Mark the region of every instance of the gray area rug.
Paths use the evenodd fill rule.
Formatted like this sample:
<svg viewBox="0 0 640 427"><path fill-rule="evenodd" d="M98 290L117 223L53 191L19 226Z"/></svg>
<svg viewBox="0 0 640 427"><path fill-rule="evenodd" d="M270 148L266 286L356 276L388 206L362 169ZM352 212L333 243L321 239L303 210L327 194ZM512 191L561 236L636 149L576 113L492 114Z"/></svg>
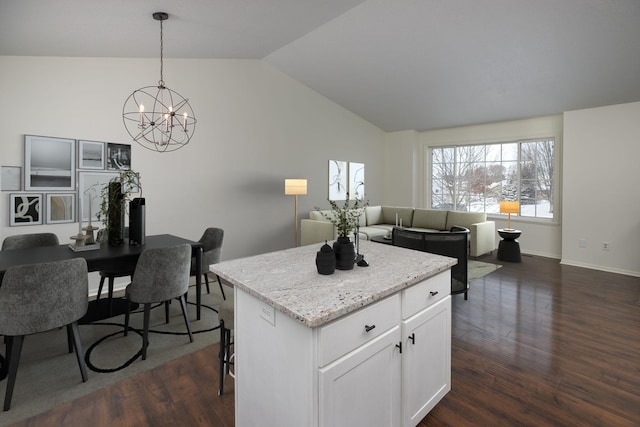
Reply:
<svg viewBox="0 0 640 427"><path fill-rule="evenodd" d="M468 281L470 282L473 280L478 279L502 267L502 265L495 264L478 261L472 260L468 260Z"/></svg>
<svg viewBox="0 0 640 427"><path fill-rule="evenodd" d="M188 315L194 335L194 342L190 343L178 301L173 301L170 307L170 323L166 325L163 305L151 310L150 329L149 342L146 361L139 358L131 360L141 349L143 313L140 308L131 315L130 326L140 330L140 334L130 331L127 337L123 336L124 314L91 324L79 326L80 334L84 353L90 350L91 346L102 339L90 352L89 360L94 369L114 372L97 372L88 367L88 381L83 384L75 354L67 352L66 328L25 337L11 407L7 412L0 411L0 426L5 426L31 417L63 403L86 395L92 392L218 342L219 338L218 322L217 313L222 297L217 282L212 282L211 294L207 294L203 284L203 292L201 320L196 321L195 288L190 288L189 295ZM0 382L0 402L4 402L6 379ZM234 292L225 286L225 295L232 300ZM5 352L0 337L1 353ZM128 363L125 368L117 370Z"/></svg>

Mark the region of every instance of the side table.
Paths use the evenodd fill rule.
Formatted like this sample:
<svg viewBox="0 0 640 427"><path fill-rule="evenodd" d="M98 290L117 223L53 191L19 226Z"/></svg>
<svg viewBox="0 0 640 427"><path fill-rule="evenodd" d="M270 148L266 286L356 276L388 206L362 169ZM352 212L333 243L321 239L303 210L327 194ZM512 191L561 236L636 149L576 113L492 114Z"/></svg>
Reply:
<svg viewBox="0 0 640 427"><path fill-rule="evenodd" d="M520 230L508 229L498 229L498 233L503 240L499 243L497 258L499 260L509 262L521 262L521 255L519 243L516 239L519 238L522 232Z"/></svg>

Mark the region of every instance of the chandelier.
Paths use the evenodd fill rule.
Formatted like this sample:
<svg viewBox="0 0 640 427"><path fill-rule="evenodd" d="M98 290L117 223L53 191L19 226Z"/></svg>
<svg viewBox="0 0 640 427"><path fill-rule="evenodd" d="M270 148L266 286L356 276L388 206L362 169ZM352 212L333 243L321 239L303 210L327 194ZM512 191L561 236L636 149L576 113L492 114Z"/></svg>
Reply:
<svg viewBox="0 0 640 427"><path fill-rule="evenodd" d="M188 144L195 130L196 118L188 100L175 91L166 87L163 78L163 21L168 20L168 14L164 12L157 12L152 14L154 19L160 21L160 79L156 86L147 86L134 91L127 99L123 107L123 119L126 130L135 141L147 149L163 152L174 151Z"/></svg>

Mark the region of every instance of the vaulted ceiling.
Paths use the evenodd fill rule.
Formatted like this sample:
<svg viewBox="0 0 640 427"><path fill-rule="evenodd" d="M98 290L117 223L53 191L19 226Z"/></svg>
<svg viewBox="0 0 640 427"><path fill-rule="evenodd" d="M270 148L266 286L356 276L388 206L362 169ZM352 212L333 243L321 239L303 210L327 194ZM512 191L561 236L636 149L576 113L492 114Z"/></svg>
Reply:
<svg viewBox="0 0 640 427"><path fill-rule="evenodd" d="M164 25L166 58L214 58L261 59L386 131L425 130L546 115L571 110L640 101L640 0L209 0L0 0L0 55L115 57L159 57L159 24L150 15L159 10L171 15Z"/></svg>

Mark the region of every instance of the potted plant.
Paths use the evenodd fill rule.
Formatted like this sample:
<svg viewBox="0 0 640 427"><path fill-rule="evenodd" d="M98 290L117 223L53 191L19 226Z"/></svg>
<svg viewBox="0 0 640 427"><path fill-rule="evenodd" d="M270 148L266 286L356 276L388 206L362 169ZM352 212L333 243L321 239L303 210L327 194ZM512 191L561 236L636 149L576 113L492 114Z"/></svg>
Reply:
<svg viewBox="0 0 640 427"><path fill-rule="evenodd" d="M121 172L118 176L111 179L108 184L102 188L100 194L101 200L99 209L96 216L101 221L105 222L105 227L98 234L98 240L103 240L106 233L108 243L111 245L121 245L124 241L124 219L127 206L127 202L131 201L131 195L135 193L142 193L140 174L132 170L126 170Z"/></svg>
<svg viewBox="0 0 640 427"><path fill-rule="evenodd" d="M336 201L328 200L332 210L331 215L326 214L316 207L323 217L332 223L336 228L338 237L336 241L333 245L336 256L336 268L344 270L353 269L356 256L354 245L349 238L350 233L355 229L357 222L362 214L364 209L369 203L363 199L357 198L353 201L349 199L349 194L347 191L345 202L340 206Z"/></svg>

